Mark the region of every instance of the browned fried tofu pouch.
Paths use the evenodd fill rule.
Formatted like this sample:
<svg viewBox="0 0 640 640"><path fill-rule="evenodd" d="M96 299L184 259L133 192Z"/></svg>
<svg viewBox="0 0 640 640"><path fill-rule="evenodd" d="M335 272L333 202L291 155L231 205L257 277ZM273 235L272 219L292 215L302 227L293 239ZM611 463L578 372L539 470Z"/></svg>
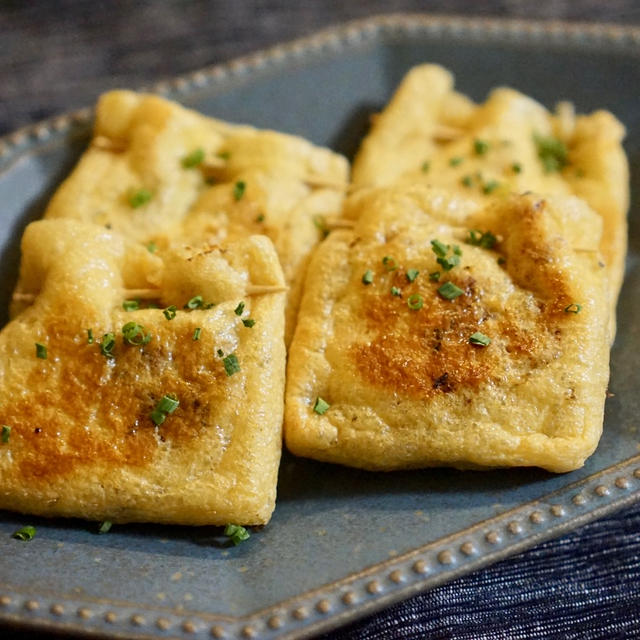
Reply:
<svg viewBox="0 0 640 640"><path fill-rule="evenodd" d="M605 270L598 258L602 219L576 197L519 196L490 200L461 226L455 196L423 186L362 191L348 198L346 213L357 221L353 230L334 231L317 250L310 265L296 332L290 349L285 412L285 445L297 455L376 471L430 466L481 467L537 466L559 473L579 468L596 447L601 433L608 372L608 308Z"/></svg>
<svg viewBox="0 0 640 640"><path fill-rule="evenodd" d="M19 290L36 298L0 332L0 423L8 428L0 449L0 508L50 516L68 516L117 522L144 521L197 525L234 523L263 524L269 520L275 504L277 473L281 448L285 358L284 335L284 293L247 295L248 286L283 287L284 279L273 244L264 236L251 236L221 248L166 250L161 258L105 228L72 220L45 220L29 224L23 238ZM141 300L139 309L127 311L122 307L128 291L157 286L156 305ZM184 309L186 301L201 295L200 308ZM178 401L176 409L162 409L164 396Z"/></svg>
<svg viewBox="0 0 640 640"><path fill-rule="evenodd" d="M309 254L322 236L315 223L318 216L337 215L340 210L349 168L345 158L296 136L228 123L204 116L160 97L126 91L113 91L103 95L97 105L93 140L75 169L54 195L45 213L45 218L70 218L106 226L144 244L151 243L161 252L168 247L186 244L218 243L254 234L264 234L271 238L280 258L289 292L287 315L287 336L292 332Z"/></svg>
<svg viewBox="0 0 640 640"><path fill-rule="evenodd" d="M627 160L622 145L626 129L609 111L599 110L587 115L575 115L570 104L560 102L555 115L528 96L509 88L495 88L483 104L476 104L453 89L454 81L452 74L440 66L425 63L410 70L387 106L375 120L354 161L353 180L356 185L388 185L398 181L407 184L421 183L447 188L482 207L486 198L530 191L546 195L577 195L603 218L603 230L600 247L609 278L610 304L614 311L623 278L627 243L626 215L629 204L629 176ZM615 318L612 312L612 334L615 334Z"/></svg>

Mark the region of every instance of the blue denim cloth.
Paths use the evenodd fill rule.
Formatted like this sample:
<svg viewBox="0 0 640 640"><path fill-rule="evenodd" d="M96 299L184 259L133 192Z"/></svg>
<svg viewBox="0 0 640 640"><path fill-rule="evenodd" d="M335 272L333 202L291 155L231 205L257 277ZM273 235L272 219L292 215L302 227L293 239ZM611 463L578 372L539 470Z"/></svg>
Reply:
<svg viewBox="0 0 640 640"><path fill-rule="evenodd" d="M585 526L561 538L544 543L526 552L391 607L342 629L320 636L324 640L454 639L458 640L533 639L597 639L640 638L640 504Z"/></svg>

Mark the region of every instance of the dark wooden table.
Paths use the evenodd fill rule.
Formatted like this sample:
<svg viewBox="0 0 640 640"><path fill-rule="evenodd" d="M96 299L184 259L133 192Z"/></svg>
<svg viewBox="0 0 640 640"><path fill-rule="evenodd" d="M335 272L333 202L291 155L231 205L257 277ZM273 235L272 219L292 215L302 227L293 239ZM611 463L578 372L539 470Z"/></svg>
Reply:
<svg viewBox="0 0 640 640"><path fill-rule="evenodd" d="M633 0L438 0L423 3L416 0L300 0L296 1L270 0L169 1L157 2L132 0L104 1L67 0L22 2L5 0L0 2L0 135L54 114L92 104L100 93L114 87L137 88L185 72L221 62L281 42L309 34L328 26L381 13L426 11L436 13L640 24L640 2ZM592 524L560 540L551 542L519 557L536 568L536 562L567 562L568 571L624 571L629 578L640 567L638 545L633 546L633 527L640 526L640 508L634 508ZM331 635L334 640L352 638L424 637L420 626L433 611L444 610L456 591L491 580L492 573L479 572L476 577L439 589L421 601L413 599L412 607L401 605ZM637 589L629 600L589 612L590 630L576 637L600 637L596 631L612 616L625 616L624 607L640 609L640 594ZM499 637L520 637L515 630L521 606L498 610ZM594 539L606 551L606 568L597 552L569 561L562 553L570 543L576 549L593 549ZM413 616L412 631L394 632L394 620ZM469 637L444 625L437 634L430 632L428 637ZM635 637L640 628L622 628L620 637ZM536 604L553 613L554 599ZM10 637L11 632L0 627L0 637ZM509 571L508 564L493 571ZM616 584L608 587L613 599ZM19 633L20 638L42 637ZM635 564L630 563L629 554L635 554Z"/></svg>

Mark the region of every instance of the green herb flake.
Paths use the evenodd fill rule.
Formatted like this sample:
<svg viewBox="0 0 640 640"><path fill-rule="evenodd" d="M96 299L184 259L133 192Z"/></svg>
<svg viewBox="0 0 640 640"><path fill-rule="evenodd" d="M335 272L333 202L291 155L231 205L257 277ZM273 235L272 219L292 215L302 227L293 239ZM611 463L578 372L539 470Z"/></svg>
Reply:
<svg viewBox="0 0 640 640"><path fill-rule="evenodd" d="M265 215L261 213L261 214L258 215L255 220L256 223L263 223L265 220Z"/></svg>
<svg viewBox="0 0 640 640"><path fill-rule="evenodd" d="M131 311L138 310L140 306L139 300L124 300L122 306L125 311Z"/></svg>
<svg viewBox="0 0 640 640"><path fill-rule="evenodd" d="M469 343L473 345L478 346L486 347L491 343L491 339L487 336L480 332L474 332L469 338Z"/></svg>
<svg viewBox="0 0 640 640"><path fill-rule="evenodd" d="M329 234L330 230L327 224L325 217L319 214L313 216L312 220L314 225L323 235L324 238Z"/></svg>
<svg viewBox="0 0 640 640"><path fill-rule="evenodd" d="M105 534L109 532L112 526L112 522L107 520L104 520L99 526L97 532L99 534Z"/></svg>
<svg viewBox="0 0 640 640"><path fill-rule="evenodd" d="M194 331L192 339L194 340L192 341L197 341L200 339L201 331L202 329L199 327L197 327Z"/></svg>
<svg viewBox="0 0 640 640"><path fill-rule="evenodd" d="M410 309L415 311L421 309L424 301L422 296L418 294L413 294L407 299L407 304Z"/></svg>
<svg viewBox="0 0 640 640"><path fill-rule="evenodd" d="M429 277L430 281L435 282L439 281L441 273L439 272L441 271L437 271L429 273Z"/></svg>
<svg viewBox="0 0 640 640"><path fill-rule="evenodd" d="M218 349L216 353L217 353L218 357L222 358L224 355L224 353L222 349Z"/></svg>
<svg viewBox="0 0 640 640"><path fill-rule="evenodd" d="M469 236L466 241L469 244L487 249L492 249L497 241L497 237L490 231L483 232L478 230L469 230Z"/></svg>
<svg viewBox="0 0 640 640"><path fill-rule="evenodd" d="M473 180L471 175L465 175L461 180L461 184L462 184L467 187L471 187L473 184Z"/></svg>
<svg viewBox="0 0 640 640"><path fill-rule="evenodd" d="M398 287L394 286L392 286L390 290L391 294L391 295L399 297L401 296L401 291Z"/></svg>
<svg viewBox="0 0 640 640"><path fill-rule="evenodd" d="M440 286L437 291L444 298L448 300L453 300L463 294L465 292L453 283L449 281L447 281Z"/></svg>
<svg viewBox="0 0 640 640"><path fill-rule="evenodd" d="M449 271L460 264L460 256L455 254L448 257L441 257L437 258L437 262L442 266L445 271Z"/></svg>
<svg viewBox="0 0 640 640"><path fill-rule="evenodd" d="M479 139L474 139L474 150L477 155L484 155L489 149L489 145L486 141Z"/></svg>
<svg viewBox="0 0 640 640"><path fill-rule="evenodd" d="M109 359L114 358L113 351L116 343L115 340L115 334L110 332L105 334L104 334L99 344L100 350L102 355Z"/></svg>
<svg viewBox="0 0 640 640"><path fill-rule="evenodd" d="M579 314L582 309L582 305L581 305L577 303L573 303L564 308L564 312L566 313L570 313Z"/></svg>
<svg viewBox="0 0 640 640"><path fill-rule="evenodd" d="M184 168L192 168L196 167L204 161L205 155L205 151L201 148L197 148L189 154L187 156L183 157L181 163Z"/></svg>
<svg viewBox="0 0 640 640"><path fill-rule="evenodd" d="M365 272L362 277L362 283L366 285L369 285L373 283L373 280L374 276L373 271L369 269L369 270L365 271Z"/></svg>
<svg viewBox="0 0 640 640"><path fill-rule="evenodd" d="M250 535L246 528L242 526L234 524L226 524L224 531L224 535L228 537L235 546L249 539Z"/></svg>
<svg viewBox="0 0 640 640"><path fill-rule="evenodd" d="M1 433L0 437L0 441L4 444L8 443L10 438L11 431L11 427L6 425L2 425Z"/></svg>
<svg viewBox="0 0 640 640"><path fill-rule="evenodd" d="M170 305L170 306L164 309L163 312L164 315L167 320L171 320L176 317L177 311L177 307L174 305Z"/></svg>
<svg viewBox="0 0 640 640"><path fill-rule="evenodd" d="M228 151L220 151L215 155L219 158L225 160L229 160L231 156L231 153Z"/></svg>
<svg viewBox="0 0 640 640"><path fill-rule="evenodd" d="M445 257L449 250L449 246L436 239L431 241L432 249L436 256L441 257Z"/></svg>
<svg viewBox="0 0 640 640"><path fill-rule="evenodd" d="M390 272L395 270L398 268L396 260L392 257L390 256L386 256L382 258L382 263L386 270Z"/></svg>
<svg viewBox="0 0 640 640"><path fill-rule="evenodd" d="M239 316L241 316L244 311L245 307L245 305L244 301L241 301L234 310L234 313Z"/></svg>
<svg viewBox="0 0 640 640"><path fill-rule="evenodd" d="M406 273L406 278L408 282L414 282L420 273L418 269L408 269Z"/></svg>
<svg viewBox="0 0 640 640"><path fill-rule="evenodd" d="M494 192L495 190L499 188L500 184L497 180L490 180L484 184L482 189L484 194L490 194Z"/></svg>
<svg viewBox="0 0 640 640"><path fill-rule="evenodd" d="M428 161L424 161L421 166L421 170L423 173L427 173L429 171L430 167L430 162Z"/></svg>
<svg viewBox="0 0 640 640"><path fill-rule="evenodd" d="M179 406L179 400L174 396L170 394L166 394L161 399L151 413L150 417L156 426L160 426L164 422L168 415L172 414Z"/></svg>
<svg viewBox="0 0 640 640"><path fill-rule="evenodd" d="M246 187L246 183L243 181L237 181L234 186L233 191L233 196L236 201L241 200L245 193Z"/></svg>
<svg viewBox="0 0 640 640"><path fill-rule="evenodd" d="M252 328L255 324L255 319L250 318L246 318L242 320L243 325L248 328Z"/></svg>
<svg viewBox="0 0 640 640"><path fill-rule="evenodd" d="M129 203L132 208L137 208L146 204L152 199L152 193L147 189L142 188L135 191L130 194L129 199Z"/></svg>
<svg viewBox="0 0 640 640"><path fill-rule="evenodd" d="M538 156L543 166L545 173L551 173L560 171L569 164L567 147L562 141L552 136L544 136L534 133L533 138L537 151Z"/></svg>
<svg viewBox="0 0 640 640"><path fill-rule="evenodd" d="M30 525L26 525L12 534L12 538L22 541L31 541L35 537L36 533L36 528Z"/></svg>
<svg viewBox="0 0 640 640"><path fill-rule="evenodd" d="M225 371L227 376L230 377L241 370L237 357L233 352L222 359Z"/></svg>
<svg viewBox="0 0 640 640"><path fill-rule="evenodd" d="M36 342L35 344L36 352L36 357L42 359L47 359L48 355L47 347L44 345L40 343Z"/></svg>
<svg viewBox="0 0 640 640"><path fill-rule="evenodd" d="M449 165L453 167L460 165L464 160L464 158L462 157L452 157L449 161Z"/></svg>
<svg viewBox="0 0 640 640"><path fill-rule="evenodd" d="M330 404L325 401L322 397L318 396L314 404L313 411L320 415L324 414L330 407Z"/></svg>
<svg viewBox="0 0 640 640"><path fill-rule="evenodd" d="M511 167L512 171L517 174L519 174L521 173L523 169L521 164L517 162L516 162L511 165Z"/></svg>
<svg viewBox="0 0 640 640"><path fill-rule="evenodd" d="M149 242L146 247L150 254L151 252L152 254L156 252L158 248L156 243L152 241L153 242Z"/></svg>
<svg viewBox="0 0 640 640"><path fill-rule="evenodd" d="M202 295L196 295L189 300L184 306L184 309L194 310L195 309L201 309L204 305L204 301Z"/></svg>
<svg viewBox="0 0 640 640"><path fill-rule="evenodd" d="M93 332L91 328L90 328L88 329L87 330L87 343L89 344L93 344L94 342L94 337Z"/></svg>
<svg viewBox="0 0 640 640"><path fill-rule="evenodd" d="M140 346L148 344L152 337L150 333L145 333L146 330L144 326L134 322L127 322L122 328L123 339L127 343L134 346Z"/></svg>

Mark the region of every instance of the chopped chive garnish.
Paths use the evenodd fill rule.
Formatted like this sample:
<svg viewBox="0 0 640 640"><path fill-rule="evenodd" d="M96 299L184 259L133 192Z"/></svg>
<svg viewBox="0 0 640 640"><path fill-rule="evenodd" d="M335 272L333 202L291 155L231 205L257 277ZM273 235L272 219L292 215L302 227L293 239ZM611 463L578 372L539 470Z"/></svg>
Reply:
<svg viewBox="0 0 640 640"><path fill-rule="evenodd" d="M109 532L112 526L112 522L107 520L105 520L99 525L97 533L100 534L105 534Z"/></svg>
<svg viewBox="0 0 640 640"><path fill-rule="evenodd" d="M538 156L543 166L545 173L550 173L559 171L569 164L568 159L568 153L566 145L560 140L551 136L543 136L533 133L533 139L537 149Z"/></svg>
<svg viewBox="0 0 640 640"><path fill-rule="evenodd" d="M229 160L231 156L231 153L228 151L220 151L215 155L218 157L225 160Z"/></svg>
<svg viewBox="0 0 640 640"><path fill-rule="evenodd" d="M450 166L457 166L461 164L465 158L461 157L452 157L449 161Z"/></svg>
<svg viewBox="0 0 640 640"><path fill-rule="evenodd" d="M314 412L320 415L324 414L330 407L330 404L325 401L322 397L318 396L316 399L313 409Z"/></svg>
<svg viewBox="0 0 640 640"><path fill-rule="evenodd" d="M329 234L330 230L328 227L325 217L319 214L313 216L312 220L315 226L323 235L324 238Z"/></svg>
<svg viewBox="0 0 640 640"><path fill-rule="evenodd" d="M583 306L577 303L573 303L564 308L565 313L572 313L577 314L581 311L582 307Z"/></svg>
<svg viewBox="0 0 640 640"><path fill-rule="evenodd" d="M155 242L149 242L146 247L149 252L153 254L154 253L156 252L158 247L157 246Z"/></svg>
<svg viewBox="0 0 640 640"><path fill-rule="evenodd" d="M199 309L203 307L204 303L202 295L198 295L193 297L184 305L184 309Z"/></svg>
<svg viewBox="0 0 640 640"><path fill-rule="evenodd" d="M13 538L23 541L31 541L35 537L36 533L36 528L32 526L28 525L18 530L12 534Z"/></svg>
<svg viewBox="0 0 640 640"><path fill-rule="evenodd" d="M407 303L408 307L412 310L418 310L422 308L423 304L423 299L421 295L417 294L413 294L408 298Z"/></svg>
<svg viewBox="0 0 640 640"><path fill-rule="evenodd" d="M452 249L454 254L458 256L462 256L462 251L459 245L453 245Z"/></svg>
<svg viewBox="0 0 640 640"><path fill-rule="evenodd" d="M366 285L372 284L374 275L372 270L368 269L363 275L362 278L362 282Z"/></svg>
<svg viewBox="0 0 640 640"><path fill-rule="evenodd" d="M226 374L229 377L241 370L237 357L234 353L231 353L222 359L222 360Z"/></svg>
<svg viewBox="0 0 640 640"><path fill-rule="evenodd" d="M201 328L199 327L197 327L194 331L192 340L196 341L200 339L201 332Z"/></svg>
<svg viewBox="0 0 640 640"><path fill-rule="evenodd" d="M163 310L164 315L167 320L171 320L176 317L177 312L177 308L175 305L172 305Z"/></svg>
<svg viewBox="0 0 640 640"><path fill-rule="evenodd" d="M490 180L484 184L483 187L483 193L488 194L490 194L496 190L500 185L498 181L494 180Z"/></svg>
<svg viewBox="0 0 640 640"><path fill-rule="evenodd" d="M236 201L239 201L243 196L245 192L246 187L246 183L243 181L237 181L234 186L233 191L233 196Z"/></svg>
<svg viewBox="0 0 640 640"><path fill-rule="evenodd" d="M435 282L439 281L441 273L439 272L441 271L434 271L436 272L429 273L429 277L430 281Z"/></svg>
<svg viewBox="0 0 640 640"><path fill-rule="evenodd" d="M474 139L474 150L477 155L483 155L487 152L489 148L489 144L485 141L480 139Z"/></svg>
<svg viewBox="0 0 640 640"><path fill-rule="evenodd" d="M452 300L458 297L465 292L452 282L447 281L438 288L438 293L444 298L448 300Z"/></svg>
<svg viewBox="0 0 640 640"><path fill-rule="evenodd" d="M406 279L410 282L414 282L416 278L417 278L419 274L419 270L415 269L408 269L406 273Z"/></svg>
<svg viewBox="0 0 640 640"><path fill-rule="evenodd" d="M181 163L184 168L193 168L197 166L203 162L205 156L205 152L202 148L198 148L193 151L182 159Z"/></svg>
<svg viewBox="0 0 640 640"><path fill-rule="evenodd" d="M483 248L487 249L491 249L496 244L497 240L496 236L490 231L482 232L478 230L470 230L468 239L465 241L469 244Z"/></svg>
<svg viewBox="0 0 640 640"><path fill-rule="evenodd" d="M425 173L429 171L430 167L430 162L428 161L426 161L422 163L421 167L421 171Z"/></svg>
<svg viewBox="0 0 640 640"><path fill-rule="evenodd" d="M114 358L113 351L115 344L115 334L110 332L103 335L102 339L99 344L100 348L101 354L110 359Z"/></svg>
<svg viewBox="0 0 640 640"><path fill-rule="evenodd" d="M520 163L516 162L511 165L511 168L514 173L518 174L522 172L522 166Z"/></svg>
<svg viewBox="0 0 640 640"><path fill-rule="evenodd" d="M2 425L2 428L0 438L1 442L5 444L9 442L11 431L11 427L6 425Z"/></svg>
<svg viewBox="0 0 640 640"><path fill-rule="evenodd" d="M245 303L242 301L241 301L234 310L234 313L239 316L241 316L243 312L245 307Z"/></svg>
<svg viewBox="0 0 640 640"><path fill-rule="evenodd" d="M398 287L394 286L392 286L390 291L392 296L397 296L397 297L401 296L401 291Z"/></svg>
<svg viewBox="0 0 640 640"><path fill-rule="evenodd" d="M247 318L242 320L243 325L248 328L252 328L255 324L256 320L251 318Z"/></svg>
<svg viewBox="0 0 640 640"><path fill-rule="evenodd" d="M437 262L442 266L445 271L448 271L460 264L460 256L455 254L448 257L441 257L437 258Z"/></svg>
<svg viewBox="0 0 640 640"><path fill-rule="evenodd" d="M36 342L35 344L36 352L36 357L42 359L47 359L48 354L47 352L47 348L45 345Z"/></svg>
<svg viewBox="0 0 640 640"><path fill-rule="evenodd" d="M261 213L256 217L255 222L260 223L264 222L265 218L265 215Z"/></svg>
<svg viewBox="0 0 640 640"><path fill-rule="evenodd" d="M94 339L93 332L91 328L90 328L88 329L87 330L87 342L88 344L92 344L94 343Z"/></svg>
<svg viewBox="0 0 640 640"><path fill-rule="evenodd" d="M474 332L469 338L469 343L473 345L486 347L491 343L491 339L487 336L480 332Z"/></svg>
<svg viewBox="0 0 640 640"><path fill-rule="evenodd" d="M222 358L224 355L224 353L222 349L218 349L217 352L218 357Z"/></svg>
<svg viewBox="0 0 640 640"><path fill-rule="evenodd" d="M506 258L502 257L504 256L499 256L497 260L497 264L501 266L505 264L506 264Z"/></svg>
<svg viewBox="0 0 640 640"><path fill-rule="evenodd" d="M383 256L382 262L384 266L387 271L393 271L397 269L397 265L396 261L393 257L389 256L385 256L384 258Z"/></svg>
<svg viewBox="0 0 640 640"><path fill-rule="evenodd" d="M461 180L462 184L467 187L471 187L473 183L473 179L472 179L471 175L465 175Z"/></svg>
<svg viewBox="0 0 640 640"><path fill-rule="evenodd" d="M123 339L129 344L135 346L140 346L148 344L152 337L150 333L145 333L145 327L135 322L127 322L122 328Z"/></svg>
<svg viewBox="0 0 640 640"><path fill-rule="evenodd" d="M246 540L250 537L250 535L246 528L240 525L232 524L226 524L224 531L224 535L228 536L231 541L236 546Z"/></svg>
<svg viewBox="0 0 640 640"><path fill-rule="evenodd" d="M439 257L445 257L449 249L449 245L447 245L436 239L431 241L432 249L435 254Z"/></svg>
<svg viewBox="0 0 640 640"><path fill-rule="evenodd" d="M124 310L127 311L131 311L138 310L139 308L139 301L137 300L125 300L122 305Z"/></svg>
<svg viewBox="0 0 640 640"><path fill-rule="evenodd" d="M151 200L152 196L151 192L147 189L142 188L130 194L129 199L129 203L132 208L137 208L147 203Z"/></svg>
<svg viewBox="0 0 640 640"><path fill-rule="evenodd" d="M167 416L173 413L179 407L179 401L174 395L166 394L161 399L153 410L150 415L151 420L158 426L164 422Z"/></svg>

